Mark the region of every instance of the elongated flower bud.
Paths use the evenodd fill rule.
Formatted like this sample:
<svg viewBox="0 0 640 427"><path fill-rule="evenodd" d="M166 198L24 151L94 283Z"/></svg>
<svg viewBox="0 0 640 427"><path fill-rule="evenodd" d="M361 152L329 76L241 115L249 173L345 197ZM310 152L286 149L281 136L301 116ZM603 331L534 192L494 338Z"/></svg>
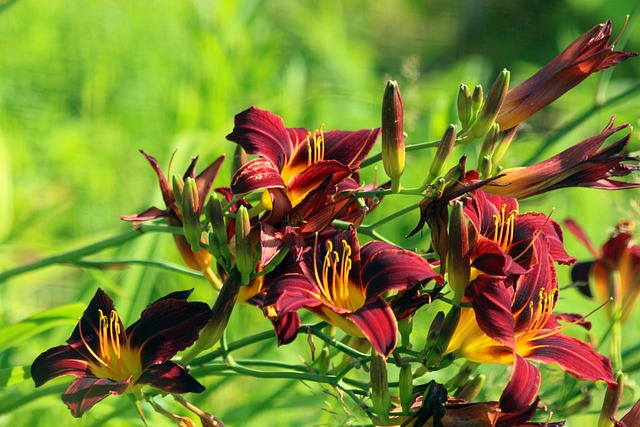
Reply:
<svg viewBox="0 0 640 427"><path fill-rule="evenodd" d="M459 89L457 101L457 106L458 116L462 126L462 129L467 129L472 120L473 116L472 105L472 100L471 93L469 89L466 85L462 84Z"/></svg>
<svg viewBox="0 0 640 427"><path fill-rule="evenodd" d="M182 210L182 196L184 189L184 182L181 176L177 174L172 176L172 185L173 195L177 206Z"/></svg>
<svg viewBox="0 0 640 427"><path fill-rule="evenodd" d="M500 129L498 124L494 123L494 124L486 135L482 146L478 155L478 166L477 168L483 178L487 178L491 173L491 168L487 171L485 170L487 165L492 165L491 158L499 142L500 134Z"/></svg>
<svg viewBox="0 0 640 427"><path fill-rule="evenodd" d="M222 205L216 193L214 191L210 196L207 205L206 213L208 221L210 222L212 229L211 233L209 235L209 248L211 252L217 260L227 267L230 267L231 257L227 242L227 232L222 209Z"/></svg>
<svg viewBox="0 0 640 427"><path fill-rule="evenodd" d="M400 178L403 173L405 165L405 149L403 123L403 106L399 88L396 81L387 81L387 85L383 96L382 109L382 154L383 164L386 174L392 179L392 189L395 194L400 191Z"/></svg>
<svg viewBox="0 0 640 427"><path fill-rule="evenodd" d="M454 397L468 401L473 401L478 395L482 389L484 385L486 379L485 375L479 374L456 391Z"/></svg>
<svg viewBox="0 0 640 427"><path fill-rule="evenodd" d="M484 98L484 94L483 89L481 85L476 85L472 94L472 121L477 117L479 111L483 104Z"/></svg>
<svg viewBox="0 0 640 427"><path fill-rule="evenodd" d="M413 315L405 317L398 321L398 330L401 336L401 342L402 346L406 347L410 345L410 336L413 329Z"/></svg>
<svg viewBox="0 0 640 427"><path fill-rule="evenodd" d="M412 403L413 397L413 378L412 371L411 367L409 363L404 363L400 369L399 378L399 395L402 408L404 413L408 413Z"/></svg>
<svg viewBox="0 0 640 427"><path fill-rule="evenodd" d="M518 127L515 127L500 133L497 139L496 147L492 155L491 159L493 164L497 165L506 153L517 131Z"/></svg>
<svg viewBox="0 0 640 427"><path fill-rule="evenodd" d="M371 353L370 367L371 389L371 397L374 409L381 418L387 418L391 408L391 403L388 385L388 376L386 359L378 354L374 349Z"/></svg>
<svg viewBox="0 0 640 427"><path fill-rule="evenodd" d="M238 169L248 162L248 156L245 150L240 145L236 145L234 152L233 157L231 168L231 180Z"/></svg>
<svg viewBox="0 0 640 427"><path fill-rule="evenodd" d="M448 346L452 336L457 326L460 316L460 305L453 305L445 317L435 342L432 347L427 350L427 356L426 361L427 367L436 367L443 368L451 363L455 360L455 356L452 352L443 356L444 351Z"/></svg>
<svg viewBox="0 0 640 427"><path fill-rule="evenodd" d="M470 279L469 240L467 222L465 218L463 205L461 201L456 201L453 206L449 223L449 247L447 264L449 284L455 293L454 298L454 303L460 302Z"/></svg>
<svg viewBox="0 0 640 427"><path fill-rule="evenodd" d="M429 349L435 346L438 337L444 321L445 315L443 311L439 311L434 318L431 324L427 335L425 349Z"/></svg>
<svg viewBox="0 0 640 427"><path fill-rule="evenodd" d="M197 252L201 249L200 244L202 237L202 228L200 222L201 206L199 202L199 198L197 186L195 179L187 177L184 183L184 189L182 195L182 205L183 227L185 238L190 245L193 252Z"/></svg>
<svg viewBox="0 0 640 427"><path fill-rule="evenodd" d="M451 124L446 130L437 149L435 156L431 163L429 175L425 183L430 183L442 173L447 159L451 153L456 142L457 127Z"/></svg>
<svg viewBox="0 0 640 427"><path fill-rule="evenodd" d="M255 266L250 234L250 230L251 226L248 212L245 206L240 206L237 211L237 216L235 226L236 252L236 264L237 268L240 273L242 278L241 283L245 285L250 282L251 274L254 270Z"/></svg>
<svg viewBox="0 0 640 427"><path fill-rule="evenodd" d="M510 79L510 73L505 68L499 75L493 84L479 113L477 118L470 129L472 134L477 138L482 137L490 130L494 123L507 93Z"/></svg>

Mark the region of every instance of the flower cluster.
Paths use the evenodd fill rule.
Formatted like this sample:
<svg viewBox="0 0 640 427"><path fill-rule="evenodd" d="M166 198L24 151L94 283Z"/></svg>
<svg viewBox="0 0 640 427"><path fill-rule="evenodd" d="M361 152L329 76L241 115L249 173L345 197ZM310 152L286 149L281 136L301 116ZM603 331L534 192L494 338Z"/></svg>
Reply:
<svg viewBox="0 0 640 427"><path fill-rule="evenodd" d="M542 212L521 212L519 200L568 186L610 190L635 189L640 183L623 178L638 170L638 159L625 155L630 133L602 149L607 139L629 127L610 121L602 132L542 162L521 168L504 169L499 165L522 122L589 76L636 54L612 50L610 21L583 34L553 61L528 80L510 89L510 74L503 70L484 98L479 88L472 94L463 84L458 97L459 124L451 125L443 135L422 184L412 189L401 184L405 161L402 100L397 82L389 82L382 101L382 127L354 131L288 128L279 116L254 106L238 114L228 140L236 144L236 160L230 185L213 187L224 155L196 176L196 157L183 175L165 177L155 158L143 152L159 179L165 210L154 207L121 219L138 223L162 218L171 226L177 248L187 266L201 272L219 291L212 309L205 303L185 301L190 292L175 292L151 304L134 324L125 330L110 298L99 289L66 344L46 351L35 360L30 371L37 386L63 374L77 377L61 397L77 417L111 394L131 393L140 403L145 385L173 395L205 389L183 366L190 362L206 364L215 344L222 341L219 354L231 370L238 365L229 355L223 334L237 301L257 307L272 324L278 344L284 346L305 332L325 342L322 353L310 370L318 378L346 391L342 380L350 371L365 370L369 376L359 404L374 423L389 425L458 425L461 419L485 426L525 425L542 408L539 395L543 380L536 363L555 364L580 381L603 382L611 393L617 386L610 359L596 351L591 344L566 333L571 326L590 327L582 314L556 313L560 288L556 265L574 265L574 280L595 283L598 295L621 297L613 321L625 322L639 293L640 251L631 242L630 223L622 223L592 263L579 263L565 251L562 226ZM385 240L366 219L379 203L399 194L418 196L420 220L411 235L428 227L432 251L424 254ZM485 377L473 373L480 364L507 364L512 372L497 401L474 402ZM381 138L382 162L390 182L361 185L359 171L377 158L370 153ZM451 159L453 146L468 146L481 139L477 170L467 170L466 157ZM419 312L434 312L425 343L411 333ZM460 372L444 385L430 379L429 372L459 368ZM400 368L397 398L390 395L388 361ZM220 422L177 396L206 426ZM303 325L300 312L310 312L317 320L314 325ZM349 356L342 362L332 360L332 348ZM177 363L170 358L196 343ZM568 226L585 242L584 235L573 222ZM194 424L181 416L168 414L185 425ZM166 415L166 411L150 399L153 408Z"/></svg>

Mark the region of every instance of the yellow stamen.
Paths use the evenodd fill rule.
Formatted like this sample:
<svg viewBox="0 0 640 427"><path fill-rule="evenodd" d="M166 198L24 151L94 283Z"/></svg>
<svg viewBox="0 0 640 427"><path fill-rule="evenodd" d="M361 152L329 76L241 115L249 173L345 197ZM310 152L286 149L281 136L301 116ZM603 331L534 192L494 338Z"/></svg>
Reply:
<svg viewBox="0 0 640 427"><path fill-rule="evenodd" d="M493 240L507 253L513 241L515 226L515 217L518 212L517 210L513 210L506 214L506 204L502 204L500 211L500 215L493 215L494 225L494 235Z"/></svg>
<svg viewBox="0 0 640 427"><path fill-rule="evenodd" d="M327 251L322 262L322 274L318 270L317 247L317 241L318 237L316 233L316 241L314 247L314 275L320 291L326 301L339 307L353 311L357 308L354 303L349 292L349 276L352 266L352 249L346 240L342 240L342 254L334 249L333 242L329 240L326 244Z"/></svg>
<svg viewBox="0 0 640 427"><path fill-rule="evenodd" d="M312 135L311 131L307 135L308 165L309 166L320 161L324 160L325 150L325 145L323 129L324 124L320 126L319 130L315 130Z"/></svg>

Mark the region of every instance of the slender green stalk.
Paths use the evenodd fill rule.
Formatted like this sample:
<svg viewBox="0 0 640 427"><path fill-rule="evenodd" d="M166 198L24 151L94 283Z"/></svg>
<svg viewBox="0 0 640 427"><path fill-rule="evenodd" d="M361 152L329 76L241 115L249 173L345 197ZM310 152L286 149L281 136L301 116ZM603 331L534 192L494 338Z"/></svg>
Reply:
<svg viewBox="0 0 640 427"><path fill-rule="evenodd" d="M101 259L103 260L90 261L86 260L74 261L68 263L80 267L104 269L117 268L121 266L134 265L141 265L160 268L166 270L183 274L193 277L203 278L202 273L182 266L167 262L155 260L127 259L119 259L107 260Z"/></svg>

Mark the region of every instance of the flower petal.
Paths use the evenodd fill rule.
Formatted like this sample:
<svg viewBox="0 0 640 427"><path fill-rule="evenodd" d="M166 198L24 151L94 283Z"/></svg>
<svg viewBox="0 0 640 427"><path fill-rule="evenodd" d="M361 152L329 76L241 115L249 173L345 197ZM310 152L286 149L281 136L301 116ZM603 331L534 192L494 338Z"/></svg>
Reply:
<svg viewBox="0 0 640 427"><path fill-rule="evenodd" d="M352 168L358 167L361 162L365 159L375 144L378 137L381 131L378 127L373 129L366 129L355 131L332 130L324 133L325 147L324 159L329 160L333 159Z"/></svg>
<svg viewBox="0 0 640 427"><path fill-rule="evenodd" d="M142 312L140 320L127 329L130 347L139 349L142 367L144 369L150 366L166 362L178 352L190 346L198 337L200 331L211 316L211 310L207 304L200 302L188 302L184 300L171 298L157 301Z"/></svg>
<svg viewBox="0 0 640 427"><path fill-rule="evenodd" d="M236 143L243 147L248 154L258 154L268 159L279 171L292 155L294 147L290 138L290 134L285 127L283 120L278 116L266 110L262 110L253 106L248 109L236 115L234 120L235 126L231 134L227 135L227 139Z"/></svg>
<svg viewBox="0 0 640 427"><path fill-rule="evenodd" d="M514 324L514 318L512 312L512 304L514 292L512 287L505 284L505 277L491 276L483 274L469 284L465 292L465 296L470 299L479 326L487 335L496 341L507 346L515 351Z"/></svg>
<svg viewBox="0 0 640 427"><path fill-rule="evenodd" d="M364 245L360 251L360 257L363 261L361 274L363 284L366 288L367 299L374 298L387 291L408 289L418 283L432 279L441 284L443 280L442 276L436 273L428 262L419 254L379 241L373 241Z"/></svg>
<svg viewBox="0 0 640 427"><path fill-rule="evenodd" d="M513 371L510 379L499 400L499 405L504 414L508 414L509 420L513 423L507 425L518 425L523 421L529 420L535 413L538 400L536 396L540 387L541 379L540 373L537 368L521 357L516 355ZM501 417L502 422L507 421Z"/></svg>
<svg viewBox="0 0 640 427"><path fill-rule="evenodd" d="M304 275L297 273L288 273L274 280L271 284L265 298L265 306L274 306L279 317L287 313L294 312L302 308L312 308L326 304L320 300L321 294L319 290L312 284L307 279Z"/></svg>
<svg viewBox="0 0 640 427"><path fill-rule="evenodd" d="M278 345L284 345L293 341L296 337L301 323L300 318L297 312L291 312L289 313L285 313L272 321L277 337Z"/></svg>
<svg viewBox="0 0 640 427"><path fill-rule="evenodd" d="M66 345L62 345L49 349L38 356L33 363L31 367L31 376L34 381L36 388L50 380L57 377L67 375L73 375L77 377L82 377L90 373L88 369L88 361L79 353L70 346Z"/></svg>
<svg viewBox="0 0 640 427"><path fill-rule="evenodd" d="M62 395L62 400L66 403L74 417L81 417L84 413L92 408L96 404L105 398L110 395L119 395L125 392L130 383L130 379L122 381L115 381L105 378L85 377L76 379L70 385Z"/></svg>
<svg viewBox="0 0 640 427"><path fill-rule="evenodd" d="M370 342L377 353L387 358L395 347L397 342L397 333L396 320L392 310L383 299L379 298L369 302L354 313L347 315L347 319L353 321L361 330Z"/></svg>
<svg viewBox="0 0 640 427"><path fill-rule="evenodd" d="M611 389L616 383L613 376L610 359L598 353L588 344L576 338L567 336L559 333L557 334L546 334L546 336L536 339L526 353L519 351L522 356L544 363L557 363L567 372L579 379L593 381L602 380L608 383ZM542 330L541 333L550 332Z"/></svg>
<svg viewBox="0 0 640 427"><path fill-rule="evenodd" d="M169 393L185 393L190 392L199 393L205 390L205 387L201 384L193 377L181 366L173 362L167 362L150 366L144 371L135 384L145 384Z"/></svg>
<svg viewBox="0 0 640 427"><path fill-rule="evenodd" d="M234 194L242 194L262 189L271 188L283 188L285 185L279 172L270 160L263 158L257 158L248 162L238 169L231 180L231 189Z"/></svg>

